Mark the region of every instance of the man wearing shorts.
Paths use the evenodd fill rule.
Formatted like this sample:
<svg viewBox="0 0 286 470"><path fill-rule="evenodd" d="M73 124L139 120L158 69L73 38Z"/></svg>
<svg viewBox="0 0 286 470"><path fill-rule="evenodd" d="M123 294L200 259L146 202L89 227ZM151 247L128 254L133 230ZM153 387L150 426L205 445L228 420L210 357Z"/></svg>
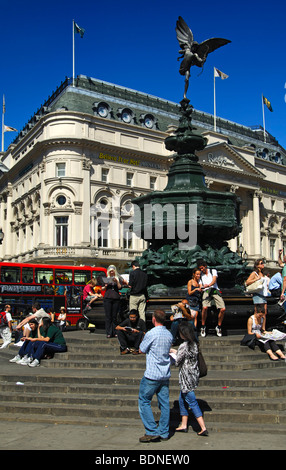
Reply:
<svg viewBox="0 0 286 470"><path fill-rule="evenodd" d="M218 316L218 323L215 329L217 336L222 337L221 327L225 312L225 304L222 297L217 284L217 271L214 269L209 269L205 261L201 261L198 265L198 267L201 271L201 286L203 290L202 301L202 318L201 331L200 333L202 337L206 337L206 329L205 325L207 316L207 311L210 306L215 305L219 311Z"/></svg>

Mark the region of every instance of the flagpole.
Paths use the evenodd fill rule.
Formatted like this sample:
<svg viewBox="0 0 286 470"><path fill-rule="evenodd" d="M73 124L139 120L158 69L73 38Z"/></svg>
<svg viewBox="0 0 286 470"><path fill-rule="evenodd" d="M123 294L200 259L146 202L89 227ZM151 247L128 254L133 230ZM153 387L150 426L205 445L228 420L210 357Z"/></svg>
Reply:
<svg viewBox="0 0 286 470"><path fill-rule="evenodd" d="M266 138L265 123L265 115L264 106L263 93L262 95L262 107L263 117L263 121L264 137L264 143L266 143Z"/></svg>
<svg viewBox="0 0 286 470"><path fill-rule="evenodd" d="M5 98L3 93L3 99L2 116L2 144L1 149L3 153L4 151L4 121L5 105Z"/></svg>
<svg viewBox="0 0 286 470"><path fill-rule="evenodd" d="M74 35L75 37L74 32L74 21L73 19L72 26L72 31L73 29L72 33L73 49L73 76L72 85L74 88L75 84L74 86L75 80L75 40Z"/></svg>
<svg viewBox="0 0 286 470"><path fill-rule="evenodd" d="M214 130L216 133L216 96L215 81L215 67L214 69Z"/></svg>

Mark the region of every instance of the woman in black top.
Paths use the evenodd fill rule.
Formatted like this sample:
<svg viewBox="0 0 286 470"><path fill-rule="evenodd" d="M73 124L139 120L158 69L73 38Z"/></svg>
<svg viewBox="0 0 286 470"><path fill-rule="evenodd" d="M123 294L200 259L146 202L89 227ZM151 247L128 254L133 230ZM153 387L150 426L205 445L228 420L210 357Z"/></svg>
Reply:
<svg viewBox="0 0 286 470"><path fill-rule="evenodd" d="M105 291L104 300L103 300L105 315L105 325L107 339L115 336L115 327L117 316L120 306L120 297L119 290L122 288L121 279L117 272L115 265L110 265L107 269L107 277L109 281L103 288L102 286L102 291L106 290Z"/></svg>

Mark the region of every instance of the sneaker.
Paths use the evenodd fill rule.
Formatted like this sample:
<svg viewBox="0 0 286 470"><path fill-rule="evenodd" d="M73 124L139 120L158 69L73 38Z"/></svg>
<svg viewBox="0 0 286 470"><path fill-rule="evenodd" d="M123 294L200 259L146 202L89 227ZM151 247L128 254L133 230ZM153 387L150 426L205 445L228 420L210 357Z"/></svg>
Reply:
<svg viewBox="0 0 286 470"><path fill-rule="evenodd" d="M200 333L201 337L205 337L206 335L206 327L201 327Z"/></svg>
<svg viewBox="0 0 286 470"><path fill-rule="evenodd" d="M11 340L7 341L6 341L1 345L0 349L6 348L11 342Z"/></svg>
<svg viewBox="0 0 286 470"><path fill-rule="evenodd" d="M14 362L17 363L17 362L22 360L22 358L18 353L14 358L10 359L9 362L14 363Z"/></svg>
<svg viewBox="0 0 286 470"><path fill-rule="evenodd" d="M36 359L35 359L30 363L28 363L28 366L31 367L36 367L40 365L40 362Z"/></svg>
<svg viewBox="0 0 286 470"><path fill-rule="evenodd" d="M16 363L23 365L27 365L33 361L32 357L30 357L26 355L22 358L22 360Z"/></svg>
<svg viewBox="0 0 286 470"><path fill-rule="evenodd" d="M215 329L216 332L218 337L221 337L222 335L221 327L219 326L218 325Z"/></svg>

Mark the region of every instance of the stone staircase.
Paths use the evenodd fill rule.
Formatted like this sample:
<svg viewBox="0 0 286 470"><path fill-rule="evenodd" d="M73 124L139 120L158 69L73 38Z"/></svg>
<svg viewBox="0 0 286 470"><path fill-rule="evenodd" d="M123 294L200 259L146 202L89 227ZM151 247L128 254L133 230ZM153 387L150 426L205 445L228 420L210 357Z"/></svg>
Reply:
<svg viewBox="0 0 286 470"><path fill-rule="evenodd" d="M107 340L103 334L86 331L70 331L65 334L69 352L57 355L51 360L43 360L40 367L34 369L8 362L19 351L12 345L8 348L0 351L0 406L1 420L93 425L105 423L114 426L126 424L130 426L142 426L138 411L138 395L139 383L145 369L145 356L119 355L119 347L116 339ZM240 345L241 336L227 336L220 338L209 336L200 340L201 348L208 366L208 375L201 379L196 394L209 431L242 431L286 433L286 365L284 361L273 362L257 348L253 351ZM178 403L179 389L177 368L173 366L170 385L171 429L180 422ZM190 414L190 424L196 430L196 422ZM154 414L159 416L154 398Z"/></svg>

